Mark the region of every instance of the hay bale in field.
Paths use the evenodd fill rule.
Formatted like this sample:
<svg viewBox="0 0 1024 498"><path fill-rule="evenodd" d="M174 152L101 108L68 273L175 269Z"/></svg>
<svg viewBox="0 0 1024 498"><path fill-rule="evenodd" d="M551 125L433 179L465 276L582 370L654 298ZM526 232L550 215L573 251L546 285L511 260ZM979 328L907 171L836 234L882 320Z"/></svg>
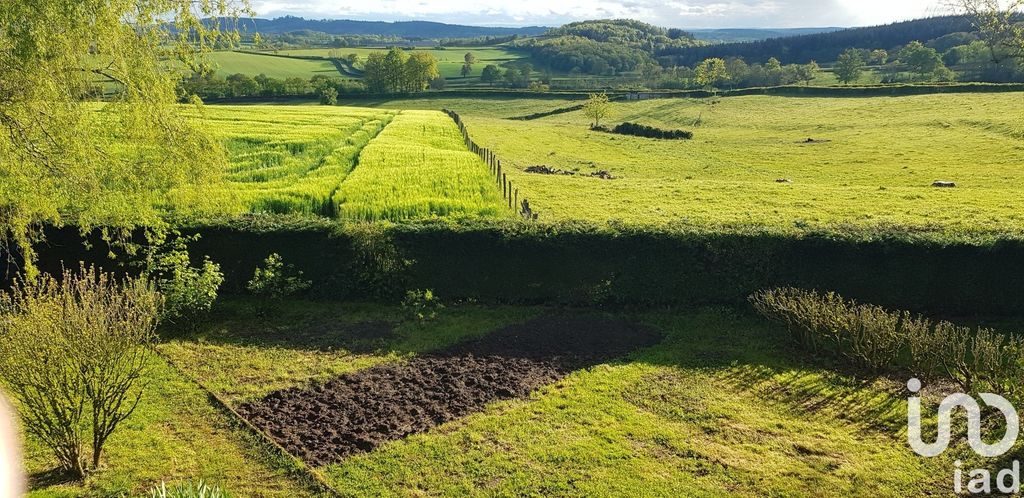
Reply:
<svg viewBox="0 0 1024 498"><path fill-rule="evenodd" d="M932 187L941 188L955 188L957 183L949 181L943 181L937 180L932 183Z"/></svg>

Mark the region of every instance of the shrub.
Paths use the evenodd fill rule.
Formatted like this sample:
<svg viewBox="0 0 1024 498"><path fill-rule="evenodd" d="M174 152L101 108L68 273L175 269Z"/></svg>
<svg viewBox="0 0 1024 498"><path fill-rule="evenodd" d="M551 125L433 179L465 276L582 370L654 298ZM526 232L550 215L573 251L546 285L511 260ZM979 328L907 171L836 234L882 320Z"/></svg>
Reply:
<svg viewBox="0 0 1024 498"><path fill-rule="evenodd" d="M146 279L117 280L92 268L83 268L76 272L65 271L61 281L45 275L27 283L17 283L0 297L0 375L17 403L25 428L53 451L62 468L79 477L99 465L104 444L112 433L132 414L141 399L145 386L144 375L158 319L161 297ZM91 467L85 448L91 445Z"/></svg>
<svg viewBox="0 0 1024 498"><path fill-rule="evenodd" d="M229 498L230 494L220 488L221 487L207 485L202 479L196 482L191 481L169 488L164 481L150 490L149 497L154 498Z"/></svg>
<svg viewBox="0 0 1024 498"><path fill-rule="evenodd" d="M412 319L421 322L430 321L435 319L439 311L445 307L431 290L418 290L408 291L402 305L408 316Z"/></svg>
<svg viewBox="0 0 1024 498"><path fill-rule="evenodd" d="M659 139L693 139L693 132L682 130L666 130L641 124L629 122L624 122L614 127L611 131L613 133Z"/></svg>
<svg viewBox="0 0 1024 498"><path fill-rule="evenodd" d="M218 265L205 256L201 267L190 267L190 258L187 248L187 243L199 239L197 235L190 237L178 237L165 249L156 251L149 259L149 275L156 283L157 288L163 295L165 299L162 318L168 321L175 322L195 323L197 319L211 310L217 298L219 288L225 279Z"/></svg>
<svg viewBox="0 0 1024 498"><path fill-rule="evenodd" d="M834 293L820 294L816 292L790 288L764 290L749 297L750 302L760 314L785 324L802 343L817 347L824 344L862 366L877 371L900 366L900 357L909 357L909 367L915 375L928 379L943 376L956 382L966 393L985 389L1000 393L1015 395L1024 376L1024 338L1014 335L1005 335L983 327L976 330L943 321L936 322L905 312L893 312L877 306L847 301Z"/></svg>
<svg viewBox="0 0 1024 498"><path fill-rule="evenodd" d="M337 104L338 98L338 90L332 87L326 87L319 92L320 104L325 105L333 106Z"/></svg>
<svg viewBox="0 0 1024 498"><path fill-rule="evenodd" d="M278 300L308 290L312 283L302 278L303 273L297 270L291 265L285 265L281 256L276 253L272 253L264 261L264 266L255 268L254 275L247 285L248 290L258 297L270 300Z"/></svg>

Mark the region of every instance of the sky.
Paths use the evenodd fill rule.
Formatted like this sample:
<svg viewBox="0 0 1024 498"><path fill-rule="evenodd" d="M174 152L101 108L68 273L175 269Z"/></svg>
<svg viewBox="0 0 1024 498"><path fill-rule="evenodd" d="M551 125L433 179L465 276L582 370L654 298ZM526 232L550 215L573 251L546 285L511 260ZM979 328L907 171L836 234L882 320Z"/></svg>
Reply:
<svg viewBox="0 0 1024 498"><path fill-rule="evenodd" d="M274 17L292 15L315 19L350 19L391 21L410 20L428 20L455 24L521 26L533 25L554 26L577 20L608 18L632 18L665 27L692 28L740 28L843 27L873 25L943 14L943 0L557 0L375 0L360 2L336 0L254 0L253 5L259 17Z"/></svg>

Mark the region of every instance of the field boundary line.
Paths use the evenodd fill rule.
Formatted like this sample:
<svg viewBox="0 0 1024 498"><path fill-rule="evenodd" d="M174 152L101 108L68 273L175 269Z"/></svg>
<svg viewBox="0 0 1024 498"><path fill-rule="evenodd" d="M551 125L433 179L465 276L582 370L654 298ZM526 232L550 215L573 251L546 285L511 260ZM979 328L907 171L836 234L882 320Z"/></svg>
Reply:
<svg viewBox="0 0 1024 498"><path fill-rule="evenodd" d="M524 195L521 200L519 190L503 171L502 163L495 153L489 149L481 147L471 139L466 125L455 111L446 108L441 110L454 121L462 135L465 145L470 151L479 156L484 163L488 165L490 172L495 178L496 183L501 186L502 196L508 207L527 220L535 220L539 217L532 209L528 200Z"/></svg>
<svg viewBox="0 0 1024 498"><path fill-rule="evenodd" d="M154 347L154 352L171 366L174 371L196 385L207 395L209 400L213 402L214 408L228 415L230 421L255 437L264 447L255 449L262 452L272 452L277 453L276 457L285 457L296 465L294 469L286 469L287 475L298 477L301 483L308 488L316 489L323 495L338 497L344 496L325 479L321 472L295 456L243 417L221 397L209 388L201 381L183 371L171 357Z"/></svg>

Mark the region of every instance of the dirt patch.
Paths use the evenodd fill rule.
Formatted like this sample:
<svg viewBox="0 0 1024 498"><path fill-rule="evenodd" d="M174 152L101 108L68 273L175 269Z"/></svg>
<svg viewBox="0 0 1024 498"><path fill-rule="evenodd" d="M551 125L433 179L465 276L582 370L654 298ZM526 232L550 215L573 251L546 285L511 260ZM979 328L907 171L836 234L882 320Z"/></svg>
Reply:
<svg viewBox="0 0 1024 498"><path fill-rule="evenodd" d="M554 382L574 370L620 357L635 349L656 344L662 338L656 331L631 322L579 317L549 316L505 328L481 338L403 362L376 366L308 387L287 389L270 394L262 400L240 406L238 411L289 451L311 464L318 466L336 462L351 454L369 451L383 443L426 431L435 426L479 411L490 402L526 396L538 387Z"/></svg>
<svg viewBox="0 0 1024 498"><path fill-rule="evenodd" d="M583 173L576 171L564 170L555 168L545 165L533 165L525 168L524 172L533 174L556 175L560 175L573 176L578 174L579 176L590 177L608 180L617 179L608 170L600 170L588 173Z"/></svg>
<svg viewBox="0 0 1024 498"><path fill-rule="evenodd" d="M809 138L800 141L796 143L805 144L819 144L830 143L831 141L832 140L824 139L820 139Z"/></svg>

